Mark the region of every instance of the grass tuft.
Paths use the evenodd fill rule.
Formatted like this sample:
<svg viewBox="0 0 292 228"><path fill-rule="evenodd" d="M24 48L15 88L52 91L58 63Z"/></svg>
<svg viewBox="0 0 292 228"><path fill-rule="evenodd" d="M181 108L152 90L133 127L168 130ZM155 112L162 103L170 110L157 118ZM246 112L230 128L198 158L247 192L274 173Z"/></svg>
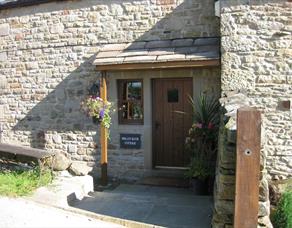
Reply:
<svg viewBox="0 0 292 228"><path fill-rule="evenodd" d="M47 184L52 183L51 182L53 178L52 174L50 170L43 170L42 172L37 168L35 168L35 169L23 171L8 171L10 170L2 171L0 173L0 195L5 196L13 197L30 195L36 188L47 185Z"/></svg>

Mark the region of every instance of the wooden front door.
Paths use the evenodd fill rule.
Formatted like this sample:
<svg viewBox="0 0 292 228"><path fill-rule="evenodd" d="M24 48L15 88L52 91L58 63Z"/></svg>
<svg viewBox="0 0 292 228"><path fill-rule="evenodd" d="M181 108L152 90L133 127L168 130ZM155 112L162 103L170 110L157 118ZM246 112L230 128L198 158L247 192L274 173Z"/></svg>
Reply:
<svg viewBox="0 0 292 228"><path fill-rule="evenodd" d="M185 151L184 146L186 136L192 124L192 108L189 102L189 96L192 96L193 91L192 78L187 78L171 79L154 79L153 84L153 156L154 167L186 167L190 160L190 155ZM186 114L179 113L177 112L183 112Z"/></svg>

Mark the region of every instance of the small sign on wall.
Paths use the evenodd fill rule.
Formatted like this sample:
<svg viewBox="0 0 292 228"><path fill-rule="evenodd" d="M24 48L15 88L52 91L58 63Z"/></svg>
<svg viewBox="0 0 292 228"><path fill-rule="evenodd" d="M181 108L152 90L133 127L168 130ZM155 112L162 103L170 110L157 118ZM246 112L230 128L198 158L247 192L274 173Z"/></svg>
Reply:
<svg viewBox="0 0 292 228"><path fill-rule="evenodd" d="M120 148L129 149L141 149L141 135L139 134L120 134Z"/></svg>

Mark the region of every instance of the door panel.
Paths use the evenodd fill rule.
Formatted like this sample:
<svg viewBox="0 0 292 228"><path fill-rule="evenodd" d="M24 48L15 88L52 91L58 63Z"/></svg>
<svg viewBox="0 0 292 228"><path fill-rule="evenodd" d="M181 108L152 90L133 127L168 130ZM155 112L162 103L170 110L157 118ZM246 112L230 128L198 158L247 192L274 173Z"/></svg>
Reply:
<svg viewBox="0 0 292 228"><path fill-rule="evenodd" d="M181 167L185 167L189 162L190 155L184 150L184 144L188 131L192 124L191 107L188 101L188 96L192 96L192 78L182 78L178 79L154 79L153 82L153 156L154 166ZM177 113L176 111L187 113L185 114Z"/></svg>

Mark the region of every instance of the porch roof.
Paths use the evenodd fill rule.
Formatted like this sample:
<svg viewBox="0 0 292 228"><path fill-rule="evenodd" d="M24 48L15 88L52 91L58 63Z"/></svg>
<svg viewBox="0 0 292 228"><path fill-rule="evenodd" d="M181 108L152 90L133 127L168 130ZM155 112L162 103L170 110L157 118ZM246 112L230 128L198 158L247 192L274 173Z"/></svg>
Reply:
<svg viewBox="0 0 292 228"><path fill-rule="evenodd" d="M189 38L185 39L179 39L155 41L138 41L130 43L108 44L104 45L99 51L93 64L97 66L97 70L118 70L141 69L173 68L186 67L220 66L219 38Z"/></svg>

